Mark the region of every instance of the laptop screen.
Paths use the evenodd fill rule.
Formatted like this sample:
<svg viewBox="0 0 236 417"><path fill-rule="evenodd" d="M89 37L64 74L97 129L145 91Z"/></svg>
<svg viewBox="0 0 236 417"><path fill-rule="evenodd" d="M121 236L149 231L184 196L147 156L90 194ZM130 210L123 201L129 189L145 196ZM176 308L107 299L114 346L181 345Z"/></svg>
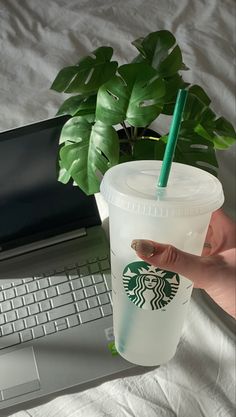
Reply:
<svg viewBox="0 0 236 417"><path fill-rule="evenodd" d="M100 219L94 196L86 196L78 187L74 187L71 183L64 185L57 181L57 166L58 144L60 132L67 118L63 116L0 133L0 242L1 252L10 249L82 227L88 227L100 224Z"/></svg>

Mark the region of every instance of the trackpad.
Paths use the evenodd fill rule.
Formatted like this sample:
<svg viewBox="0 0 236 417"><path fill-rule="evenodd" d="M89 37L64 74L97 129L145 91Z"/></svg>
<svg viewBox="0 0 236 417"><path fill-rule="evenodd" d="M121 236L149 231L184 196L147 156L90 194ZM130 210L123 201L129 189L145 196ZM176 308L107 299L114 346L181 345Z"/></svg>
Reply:
<svg viewBox="0 0 236 417"><path fill-rule="evenodd" d="M6 400L12 398L35 391L40 389L40 380L38 372L33 347L27 347L26 348L18 349L17 350L0 355L0 401Z"/></svg>

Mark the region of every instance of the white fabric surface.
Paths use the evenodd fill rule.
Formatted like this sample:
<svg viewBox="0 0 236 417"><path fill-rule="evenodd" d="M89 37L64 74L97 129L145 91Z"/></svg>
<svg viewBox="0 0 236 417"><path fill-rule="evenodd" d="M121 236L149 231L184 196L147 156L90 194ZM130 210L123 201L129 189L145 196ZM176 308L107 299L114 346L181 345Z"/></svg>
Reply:
<svg viewBox="0 0 236 417"><path fill-rule="evenodd" d="M74 64L81 56L102 45L112 45L119 63L125 63L136 54L131 41L152 31L168 28L174 33L183 52L185 64L191 69L185 74L185 78L205 88L212 100L214 110L234 123L235 111L235 86L234 49L236 34L234 0L132 0L0 0L0 131L53 116L62 101L62 96L48 89L59 69L67 65ZM143 374L114 380L80 393L62 396L42 406L14 414L14 417L83 417L129 417L177 416L182 417L223 417L234 416L235 358L233 333L230 328L231 321L203 297L200 291L194 291L184 332L176 356L166 365L150 371L145 368ZM220 173L226 197L225 210L235 218L235 163L236 145L229 150L219 153Z"/></svg>

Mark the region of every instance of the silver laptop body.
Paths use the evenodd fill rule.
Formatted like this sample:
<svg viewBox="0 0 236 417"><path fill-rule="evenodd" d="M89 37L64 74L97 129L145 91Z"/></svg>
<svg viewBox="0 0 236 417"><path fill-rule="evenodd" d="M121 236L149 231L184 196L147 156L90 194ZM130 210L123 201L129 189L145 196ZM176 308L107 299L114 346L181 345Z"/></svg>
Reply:
<svg viewBox="0 0 236 417"><path fill-rule="evenodd" d="M115 352L112 326L111 281L108 243L102 227L94 196L88 197L72 184L64 185L57 182L56 166L58 139L66 117L58 117L52 119L0 133L0 327L0 416L6 415L20 409L28 408L48 399L62 391L68 389L77 391L91 386L134 367Z"/></svg>

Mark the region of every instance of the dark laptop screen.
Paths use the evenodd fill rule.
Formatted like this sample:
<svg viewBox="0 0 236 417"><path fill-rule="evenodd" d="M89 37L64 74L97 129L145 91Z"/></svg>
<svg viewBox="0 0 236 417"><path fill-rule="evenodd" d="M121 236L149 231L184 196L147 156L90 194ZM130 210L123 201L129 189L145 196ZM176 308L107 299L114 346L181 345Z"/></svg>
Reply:
<svg viewBox="0 0 236 417"><path fill-rule="evenodd" d="M85 195L78 187L74 187L72 183L64 185L57 181L57 160L59 135L67 117L59 117L5 132L0 133L0 240L1 252L18 246L81 227L87 227L100 224L100 219L94 197Z"/></svg>

